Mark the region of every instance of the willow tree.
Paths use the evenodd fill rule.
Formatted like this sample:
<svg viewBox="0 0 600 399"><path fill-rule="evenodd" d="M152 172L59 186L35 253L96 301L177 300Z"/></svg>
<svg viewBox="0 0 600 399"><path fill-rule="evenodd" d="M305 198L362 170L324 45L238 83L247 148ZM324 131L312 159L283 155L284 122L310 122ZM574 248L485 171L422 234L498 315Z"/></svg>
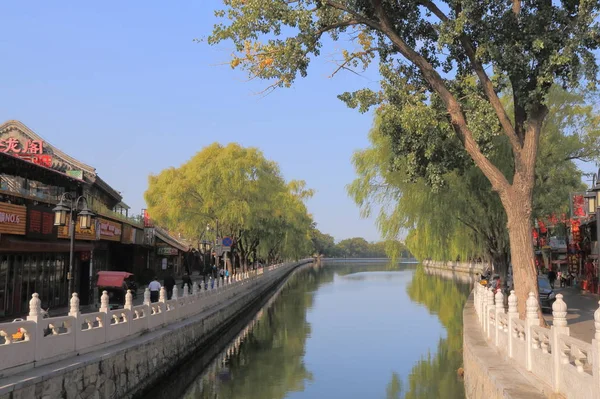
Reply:
<svg viewBox="0 0 600 399"><path fill-rule="evenodd" d="M508 234L506 226L506 215L498 197L493 195L491 186L478 168L471 164L459 166L442 177L446 185L441 189L437 189L422 178L412 180L405 165L411 158L394 152L395 127L402 124L403 114L396 112L389 115L387 109L378 112L377 120L370 134L371 147L355 153L353 161L358 176L349 187L349 193L365 213L370 213L372 203L387 205L382 208L376 221L385 239L396 239L404 230L410 230L406 241L411 250L421 259L429 257L441 260L472 257L482 257L492 261L501 275L507 271L509 256ZM582 190L582 173L573 160L596 161L600 153L600 118L591 105L590 93L569 93L555 86L548 95L549 114L544 123L540 143L540 156L537 161L533 206L533 217L545 217L551 214L569 213L569 193ZM496 165L500 165L504 173L508 173L512 164L510 147L503 137L497 137L488 156ZM417 125L417 129L430 129L425 122ZM429 131L415 131L414 135L427 135ZM443 145L459 145L451 142Z"/></svg>
<svg viewBox="0 0 600 399"><path fill-rule="evenodd" d="M273 88L290 86L298 76L306 76L311 59L318 56L330 41L325 39L326 34L340 46L347 45L339 69L365 66L374 61L397 76L399 84L405 85L406 105L443 103L445 112L436 116L447 120L469 156L490 182L506 210L517 293L522 316L526 295L531 291L538 294L531 233L532 194L535 180L535 167L541 128L547 113L545 97L552 84L557 81L568 87L578 86L581 75L591 84L597 81L597 64L593 52L600 44L597 17L600 3L592 0L522 1L488 0L410 0L399 2L395 0L299 0L263 1L223 0L226 8L215 13L226 21L216 26L209 40L211 44L232 40L235 46L231 66L245 69L251 76L269 80ZM474 101L486 102L494 114L496 125L485 134L506 136L513 154L513 172L507 176L487 157L472 129L477 120L466 119L465 111ZM344 97L359 103L364 110L377 103L385 107L389 99L377 91L362 90ZM439 156L427 151L415 153L414 170L435 175L441 171L426 167L430 159ZM479 91L464 98L461 83L474 76L479 80ZM512 92L514 121L510 119L508 109L500 102L499 93L508 89Z"/></svg>
<svg viewBox="0 0 600 399"><path fill-rule="evenodd" d="M168 228L182 232L186 237L197 238L204 235L207 224L215 226L218 219L219 227L218 236L231 236L243 267L247 265L250 256L255 255L261 240L273 235L284 235L291 231L289 225L281 226L280 221L299 221L298 212L304 212L303 216L309 220L302 225L294 225L294 233L304 230L302 235L307 236L312 221L304 208L298 207L292 208L283 206L289 203L281 200L293 195L283 178L276 163L266 159L260 150L253 148L246 148L234 143L223 146L216 143L206 147L179 168L169 168L157 175L149 177L149 185L145 197L151 217Z"/></svg>

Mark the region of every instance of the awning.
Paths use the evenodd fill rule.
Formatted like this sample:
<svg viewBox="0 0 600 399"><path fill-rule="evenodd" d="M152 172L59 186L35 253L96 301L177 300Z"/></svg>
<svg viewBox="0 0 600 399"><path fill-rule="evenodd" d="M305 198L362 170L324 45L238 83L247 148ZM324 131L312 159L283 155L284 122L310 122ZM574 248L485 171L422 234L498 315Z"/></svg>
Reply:
<svg viewBox="0 0 600 399"><path fill-rule="evenodd" d="M97 284L98 287L122 287L124 280L133 274L128 272L110 271L101 271L97 273L98 277Z"/></svg>
<svg viewBox="0 0 600 399"><path fill-rule="evenodd" d="M42 183L68 188L73 188L86 184L83 180L78 179L56 170L45 166L36 164L20 158L10 155L6 153L0 152L0 170L5 174L18 176L39 181Z"/></svg>

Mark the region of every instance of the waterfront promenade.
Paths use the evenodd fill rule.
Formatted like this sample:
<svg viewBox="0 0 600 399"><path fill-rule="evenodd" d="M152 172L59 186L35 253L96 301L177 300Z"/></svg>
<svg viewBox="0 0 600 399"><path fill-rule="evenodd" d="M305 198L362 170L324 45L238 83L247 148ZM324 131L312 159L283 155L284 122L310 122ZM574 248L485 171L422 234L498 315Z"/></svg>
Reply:
<svg viewBox="0 0 600 399"><path fill-rule="evenodd" d="M145 293L143 305L133 305L131 295L128 295L124 309L108 310L108 296L103 296L100 312L83 314L79 312L76 293L73 297L69 315L42 319L37 296L32 297L29 320L0 324L0 399L19 397L57 397L64 398L93 397L97 398L130 397L141 392L175 367L196 349L237 318L242 313L268 292L299 265L310 263L312 259L271 266L260 272L243 274L216 289L200 290L195 283L191 293L186 289L179 293L175 291L172 300L166 300L166 291L162 290L159 302L150 303L149 292ZM20 339L15 339L19 330L24 334Z"/></svg>

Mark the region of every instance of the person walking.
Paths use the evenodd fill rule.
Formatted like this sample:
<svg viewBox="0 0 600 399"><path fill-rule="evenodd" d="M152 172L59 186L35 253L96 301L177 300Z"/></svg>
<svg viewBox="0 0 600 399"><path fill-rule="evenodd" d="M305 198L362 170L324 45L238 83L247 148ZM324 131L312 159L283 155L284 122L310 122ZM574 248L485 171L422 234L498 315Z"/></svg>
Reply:
<svg viewBox="0 0 600 399"><path fill-rule="evenodd" d="M554 288L554 284L556 280L556 272L552 269L550 269L548 273L548 279L552 288Z"/></svg>
<svg viewBox="0 0 600 399"><path fill-rule="evenodd" d="M192 285L192 281L189 275L187 274L186 273L183 277L183 280L181 288L184 289L185 285L188 285L188 289L191 294Z"/></svg>
<svg viewBox="0 0 600 399"><path fill-rule="evenodd" d="M159 293L161 288L161 284L158 281L156 275L153 280L150 283L148 287L150 291L150 299L152 303L158 302L159 298Z"/></svg>
<svg viewBox="0 0 600 399"><path fill-rule="evenodd" d="M173 288L176 284L175 280L171 274L168 274L164 279L164 285L167 292L167 300L171 300L173 292Z"/></svg>

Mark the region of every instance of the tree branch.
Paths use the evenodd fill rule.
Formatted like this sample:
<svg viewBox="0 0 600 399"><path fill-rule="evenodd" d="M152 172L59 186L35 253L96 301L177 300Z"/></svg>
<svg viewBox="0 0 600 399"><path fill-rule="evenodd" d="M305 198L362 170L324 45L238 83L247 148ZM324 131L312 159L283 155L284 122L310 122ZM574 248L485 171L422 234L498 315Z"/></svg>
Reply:
<svg viewBox="0 0 600 399"><path fill-rule="evenodd" d="M475 50L472 44L466 35L460 34L459 39L471 64L472 65L492 106L505 133L509 139L515 155L518 154L521 148L521 143L511 122L500 100L495 91L492 83L480 62L477 59ZM449 18L430 0L421 0L420 3L435 15L443 22L448 22Z"/></svg>
<svg viewBox="0 0 600 399"><path fill-rule="evenodd" d="M490 181L495 191L505 192L510 186L509 182L499 169L486 158L479 148L468 126L460 105L454 96L446 87L441 77L429 62L420 54L406 44L404 40L400 37L390 25L384 12L381 5L381 0L372 0L381 24L377 28L389 38L403 56L419 68L425 79L431 87L441 98L444 102L450 115L452 124L455 128L462 136L465 149L484 174Z"/></svg>

